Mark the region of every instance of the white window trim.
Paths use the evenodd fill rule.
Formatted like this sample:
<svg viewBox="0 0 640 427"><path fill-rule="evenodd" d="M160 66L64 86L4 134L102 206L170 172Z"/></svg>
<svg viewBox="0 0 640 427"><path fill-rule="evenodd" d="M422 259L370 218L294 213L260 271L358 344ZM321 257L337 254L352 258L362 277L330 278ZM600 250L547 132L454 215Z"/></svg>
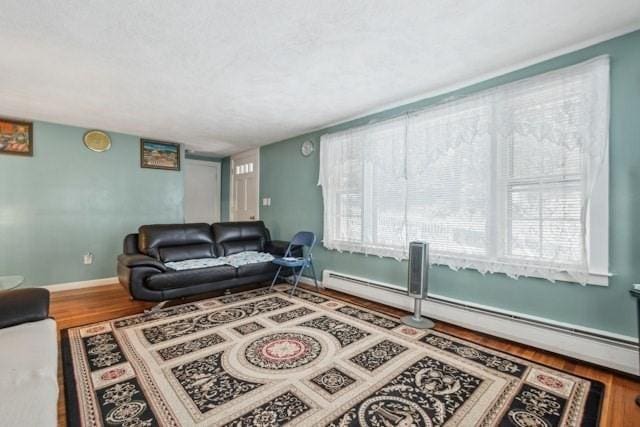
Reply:
<svg viewBox="0 0 640 427"><path fill-rule="evenodd" d="M589 271L588 284L608 286L608 281L611 274L609 271L609 188L609 151L607 150L605 154L604 164L595 183L593 192L594 196L589 207L587 219L588 224L587 231L587 252Z"/></svg>

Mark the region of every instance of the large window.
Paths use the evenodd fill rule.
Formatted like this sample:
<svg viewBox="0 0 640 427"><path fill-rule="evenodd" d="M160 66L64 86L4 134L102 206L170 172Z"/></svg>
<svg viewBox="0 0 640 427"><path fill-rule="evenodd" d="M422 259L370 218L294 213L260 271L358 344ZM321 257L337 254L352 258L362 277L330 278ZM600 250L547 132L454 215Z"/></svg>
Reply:
<svg viewBox="0 0 640 427"><path fill-rule="evenodd" d="M503 272L515 278L522 275L589 283L605 283L608 263L608 176L609 58L601 57L584 63L506 85L389 120L322 136L321 142L320 183L324 199L324 244L327 248L404 259L407 255L408 241L424 240L430 243L432 262L457 268L474 268L483 272Z"/></svg>

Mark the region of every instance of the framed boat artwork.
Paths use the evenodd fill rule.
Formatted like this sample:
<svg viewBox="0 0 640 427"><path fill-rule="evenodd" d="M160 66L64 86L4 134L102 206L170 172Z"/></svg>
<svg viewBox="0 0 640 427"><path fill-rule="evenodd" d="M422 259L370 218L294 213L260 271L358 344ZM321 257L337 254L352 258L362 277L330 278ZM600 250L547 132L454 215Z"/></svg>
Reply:
<svg viewBox="0 0 640 427"><path fill-rule="evenodd" d="M144 139L140 139L141 168L147 168L180 171L180 144L163 142Z"/></svg>

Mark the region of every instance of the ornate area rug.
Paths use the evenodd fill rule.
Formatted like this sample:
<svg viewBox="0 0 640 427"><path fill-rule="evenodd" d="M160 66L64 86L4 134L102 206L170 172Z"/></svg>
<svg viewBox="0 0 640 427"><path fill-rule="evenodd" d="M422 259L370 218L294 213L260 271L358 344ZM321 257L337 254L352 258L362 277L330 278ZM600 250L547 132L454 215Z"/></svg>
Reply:
<svg viewBox="0 0 640 427"><path fill-rule="evenodd" d="M277 426L289 424L297 426L512 426L597 426L604 385L441 334L421 331L403 325L396 319L309 291L302 291L292 298L280 286L276 292L260 289L168 308L158 312L128 317L67 330L63 335L63 353L68 420L71 425L99 426Z"/></svg>

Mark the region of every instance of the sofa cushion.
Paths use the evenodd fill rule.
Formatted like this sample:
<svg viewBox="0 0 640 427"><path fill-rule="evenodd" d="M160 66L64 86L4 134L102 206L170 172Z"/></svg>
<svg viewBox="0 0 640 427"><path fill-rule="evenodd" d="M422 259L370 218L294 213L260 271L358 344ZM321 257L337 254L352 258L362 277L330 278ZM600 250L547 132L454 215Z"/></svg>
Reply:
<svg viewBox="0 0 640 427"><path fill-rule="evenodd" d="M208 244L198 244L178 246L160 247L158 251L160 260L164 263L182 261L191 259L210 258L213 256L212 249L212 245L207 243Z"/></svg>
<svg viewBox="0 0 640 427"><path fill-rule="evenodd" d="M259 263L255 263L243 265L237 268L237 273L238 277L245 277L270 273L275 274L275 273L279 267L271 262L263 262Z"/></svg>
<svg viewBox="0 0 640 427"><path fill-rule="evenodd" d="M233 266L224 265L212 267L192 269L165 273L149 276L146 281L146 287L153 290L163 290L172 289L189 286L233 279L236 277L236 270Z"/></svg>
<svg viewBox="0 0 640 427"><path fill-rule="evenodd" d="M7 328L0 330L0 383L0 394L3 398L0 402L0 424L8 426L57 426L57 402L58 398L57 367L58 360L56 323L51 319L37 321Z"/></svg>
<svg viewBox="0 0 640 427"><path fill-rule="evenodd" d="M212 225L213 235L215 242L217 252L219 256L225 256L246 251L255 251L264 252L265 243L269 240L268 236L268 232L262 221L250 221L248 222L235 222L217 223Z"/></svg>
<svg viewBox="0 0 640 427"><path fill-rule="evenodd" d="M146 255L161 259L160 249L164 249L163 253L166 258L173 261L201 257L215 257L213 237L209 225L204 223L196 223L192 224L144 225L139 228L138 241L138 248L140 252Z"/></svg>
<svg viewBox="0 0 640 427"><path fill-rule="evenodd" d="M263 246L259 240L248 240L244 241L236 241L226 242L220 245L221 251L223 251L226 256L235 254L247 251L262 251Z"/></svg>

